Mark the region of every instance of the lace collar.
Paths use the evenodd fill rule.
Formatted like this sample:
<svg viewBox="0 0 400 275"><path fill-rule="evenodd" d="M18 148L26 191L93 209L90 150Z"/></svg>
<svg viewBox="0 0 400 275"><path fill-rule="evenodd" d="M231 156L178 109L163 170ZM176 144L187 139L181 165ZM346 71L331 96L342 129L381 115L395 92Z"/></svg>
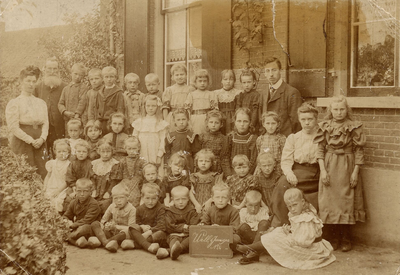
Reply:
<svg viewBox="0 0 400 275"><path fill-rule="evenodd" d="M119 161L118 161L113 158L110 160L105 162L100 159L99 159L92 161L93 172L97 175L99 176L103 176L109 173L114 165L119 163Z"/></svg>

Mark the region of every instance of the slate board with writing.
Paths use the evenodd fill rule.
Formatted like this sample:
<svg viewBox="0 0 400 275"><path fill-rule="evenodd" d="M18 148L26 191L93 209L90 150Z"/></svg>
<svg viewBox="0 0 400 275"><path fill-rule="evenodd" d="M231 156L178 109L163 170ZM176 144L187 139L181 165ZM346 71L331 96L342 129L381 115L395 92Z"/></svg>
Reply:
<svg viewBox="0 0 400 275"><path fill-rule="evenodd" d="M192 225L189 229L189 252L191 257L206 257L229 258L233 258L233 253L228 244L233 242L233 227L229 226L210 226L206 225L198 226Z"/></svg>

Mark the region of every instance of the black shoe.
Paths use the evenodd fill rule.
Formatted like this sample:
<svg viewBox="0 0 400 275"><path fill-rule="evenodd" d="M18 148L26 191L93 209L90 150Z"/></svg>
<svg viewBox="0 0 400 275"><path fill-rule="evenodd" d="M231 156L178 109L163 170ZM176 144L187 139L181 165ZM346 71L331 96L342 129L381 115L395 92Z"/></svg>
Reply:
<svg viewBox="0 0 400 275"><path fill-rule="evenodd" d="M341 248L342 252L347 252L351 250L352 249L352 245L350 241L346 240L342 240L342 243Z"/></svg>
<svg viewBox="0 0 400 275"><path fill-rule="evenodd" d="M339 247L339 240L337 239L332 239L330 242L333 248L333 250L337 250Z"/></svg>
<svg viewBox="0 0 400 275"><path fill-rule="evenodd" d="M253 252L249 252L247 256L242 257L239 261L239 262L241 265L245 265L257 262L259 262L259 254L255 252L251 251Z"/></svg>

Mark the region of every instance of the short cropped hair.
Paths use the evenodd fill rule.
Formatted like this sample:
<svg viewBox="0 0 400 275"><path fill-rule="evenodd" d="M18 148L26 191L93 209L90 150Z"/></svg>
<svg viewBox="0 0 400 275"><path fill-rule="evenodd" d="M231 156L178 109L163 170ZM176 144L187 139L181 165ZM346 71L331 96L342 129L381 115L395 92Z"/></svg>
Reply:
<svg viewBox="0 0 400 275"><path fill-rule="evenodd" d="M257 190L251 190L247 192L245 196L248 203L249 202L261 202L262 198L262 194Z"/></svg>
<svg viewBox="0 0 400 275"><path fill-rule="evenodd" d="M21 69L20 76L21 77L19 77L21 81L27 77L30 76L35 76L37 81L39 77L41 73L41 72L39 68L35 66L27 66L27 67L22 70Z"/></svg>
<svg viewBox="0 0 400 275"><path fill-rule="evenodd" d="M50 57L45 60L45 65L49 62L56 62L59 67L59 62L57 58L54 56L52 57Z"/></svg>
<svg viewBox="0 0 400 275"><path fill-rule="evenodd" d="M106 74L115 74L113 75L117 76L117 71L114 67L110 66L107 66L103 68L102 71L102 75L104 76Z"/></svg>
<svg viewBox="0 0 400 275"><path fill-rule="evenodd" d="M318 113L319 113L317 108L311 103L304 102L298 109L297 112L298 116L303 113L312 113L316 119L317 117L318 119Z"/></svg>
<svg viewBox="0 0 400 275"><path fill-rule="evenodd" d="M154 194L158 196L160 195L161 191L160 187L157 184L153 183L145 183L142 188L141 191L141 196L143 196L147 193Z"/></svg>
<svg viewBox="0 0 400 275"><path fill-rule="evenodd" d="M87 71L87 69L84 65L83 63L76 63L72 66L71 71L78 70L80 74L81 73L83 75L85 75Z"/></svg>
<svg viewBox="0 0 400 275"><path fill-rule="evenodd" d="M98 68L91 68L93 69L89 70L88 74L89 76L94 75L100 75L101 77L102 73L102 70Z"/></svg>
<svg viewBox="0 0 400 275"><path fill-rule="evenodd" d="M234 167L234 168L238 166L248 165L249 167L250 162L247 156L242 154L238 154L233 157L232 163L232 167Z"/></svg>
<svg viewBox="0 0 400 275"><path fill-rule="evenodd" d="M304 195L302 191L303 190L301 190L297 188L290 188L286 190L284 194L284 199L285 203L290 200L301 199L299 200L304 199Z"/></svg>
<svg viewBox="0 0 400 275"><path fill-rule="evenodd" d="M124 141L124 147L128 146L127 145L127 144L131 144L134 143L138 144L139 147L139 149L141 145L139 140L138 138L134 136L131 136L127 138Z"/></svg>
<svg viewBox="0 0 400 275"><path fill-rule="evenodd" d="M212 188L212 195L214 196L215 191L228 191L228 197L231 197L231 191L229 186L225 183L217 183L219 184L215 184Z"/></svg>
<svg viewBox="0 0 400 275"><path fill-rule="evenodd" d="M145 78L145 82L150 82L157 81L158 83L160 82L159 77L157 74L153 73L150 73L146 75Z"/></svg>
<svg viewBox="0 0 400 275"><path fill-rule="evenodd" d="M84 147L88 150L89 153L90 147L90 146L88 142L82 139L79 139L75 144L74 150L75 149L79 146Z"/></svg>
<svg viewBox="0 0 400 275"><path fill-rule="evenodd" d="M257 163L261 163L260 162L262 159L267 160L273 160L275 164L276 162L276 160L273 154L269 150L265 152L260 152L257 157Z"/></svg>
<svg viewBox="0 0 400 275"><path fill-rule="evenodd" d="M279 59L275 57L270 57L266 59L264 63L265 65L275 62L278 66L279 70L283 69L282 68L282 67L281 63Z"/></svg>
<svg viewBox="0 0 400 275"><path fill-rule="evenodd" d="M201 155L207 157L211 160L211 163L214 163L216 159L216 157L211 149L201 149L200 151L196 153L195 158L195 164L197 165L198 160Z"/></svg>
<svg viewBox="0 0 400 275"><path fill-rule="evenodd" d="M127 73L129 74L125 75L124 80L126 83L128 78L132 78L136 80L139 85L140 83L140 78L137 74L133 73Z"/></svg>
<svg viewBox="0 0 400 275"><path fill-rule="evenodd" d="M181 70L183 70L187 75L187 67L185 65L181 63L176 63L178 64L174 64L171 68L171 71L170 72L172 76L176 71Z"/></svg>
<svg viewBox="0 0 400 275"><path fill-rule="evenodd" d="M158 172L158 168L156 164L152 162L149 162L145 164L142 169L143 177L145 173L148 168L152 167L156 169L156 172Z"/></svg>
<svg viewBox="0 0 400 275"><path fill-rule="evenodd" d="M176 115L180 114L184 114L188 119L189 121L189 115L188 111L183 108L178 108L176 109L172 112L173 119L174 118L175 118Z"/></svg>
<svg viewBox="0 0 400 275"><path fill-rule="evenodd" d="M176 187L172 188L171 192L171 196L174 197L174 193L175 194L182 192L182 193L184 192L187 196L188 198L189 196L189 190L186 186L182 186L180 185L178 186L174 186Z"/></svg>
<svg viewBox="0 0 400 275"><path fill-rule="evenodd" d="M93 187L93 182L88 178L81 178L76 181L76 187L78 187L78 185L84 188L87 187L89 187L91 190Z"/></svg>
<svg viewBox="0 0 400 275"><path fill-rule="evenodd" d="M81 129L83 128L83 125L81 121L77 119L72 119L68 121L67 126L67 130L72 126L78 126L80 130Z"/></svg>

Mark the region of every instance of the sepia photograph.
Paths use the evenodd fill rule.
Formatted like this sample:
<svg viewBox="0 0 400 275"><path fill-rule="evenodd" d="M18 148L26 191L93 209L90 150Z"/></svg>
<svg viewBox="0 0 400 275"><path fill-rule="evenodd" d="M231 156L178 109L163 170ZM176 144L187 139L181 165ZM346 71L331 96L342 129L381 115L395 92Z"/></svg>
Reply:
<svg viewBox="0 0 400 275"><path fill-rule="evenodd" d="M400 275L400 0L0 0L0 275L195 275L324 274Z"/></svg>

